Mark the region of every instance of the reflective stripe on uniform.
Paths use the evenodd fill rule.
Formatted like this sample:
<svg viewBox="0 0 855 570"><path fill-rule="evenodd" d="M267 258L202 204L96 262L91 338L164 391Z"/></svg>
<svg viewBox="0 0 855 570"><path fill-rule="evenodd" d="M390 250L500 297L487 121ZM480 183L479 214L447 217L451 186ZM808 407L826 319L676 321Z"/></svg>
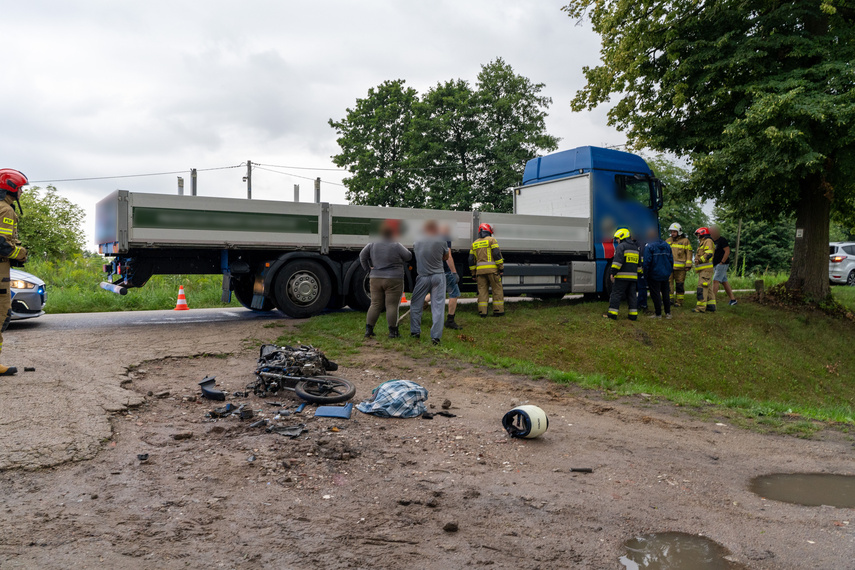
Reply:
<svg viewBox="0 0 855 570"><path fill-rule="evenodd" d="M609 314L618 315L618 310L613 309L609 309L608 312Z"/></svg>
<svg viewBox="0 0 855 570"><path fill-rule="evenodd" d="M629 315L637 315L639 311L631 309L629 311Z"/></svg>
<svg viewBox="0 0 855 570"><path fill-rule="evenodd" d="M706 269L713 269L713 267L712 263L707 263L709 264L699 265L694 267L694 268L696 272L700 272Z"/></svg>
<svg viewBox="0 0 855 570"><path fill-rule="evenodd" d="M628 279L637 280L638 278L638 274L636 273L619 273L615 275L616 280L617 279Z"/></svg>
<svg viewBox="0 0 855 570"><path fill-rule="evenodd" d="M472 247L473 250L478 249L487 248L490 244L488 240L481 240L473 242Z"/></svg>
<svg viewBox="0 0 855 570"><path fill-rule="evenodd" d="M12 235L14 231L13 229L1 228L0 229L0 234L7 235Z"/></svg>

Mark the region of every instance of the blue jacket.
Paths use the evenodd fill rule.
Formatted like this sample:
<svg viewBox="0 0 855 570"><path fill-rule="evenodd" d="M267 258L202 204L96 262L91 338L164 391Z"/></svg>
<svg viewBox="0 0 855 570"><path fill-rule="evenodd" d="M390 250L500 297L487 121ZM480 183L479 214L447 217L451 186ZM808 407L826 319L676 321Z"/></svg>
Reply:
<svg viewBox="0 0 855 570"><path fill-rule="evenodd" d="M648 280L667 281L672 274L674 261L671 246L660 238L647 244L644 250L643 257L643 268L644 274Z"/></svg>

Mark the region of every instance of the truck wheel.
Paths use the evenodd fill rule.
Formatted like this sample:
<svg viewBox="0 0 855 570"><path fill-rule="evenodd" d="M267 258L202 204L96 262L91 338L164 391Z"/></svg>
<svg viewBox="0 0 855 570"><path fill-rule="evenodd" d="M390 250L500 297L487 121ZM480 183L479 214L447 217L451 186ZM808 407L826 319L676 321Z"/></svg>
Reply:
<svg viewBox="0 0 855 570"><path fill-rule="evenodd" d="M553 293L543 293L535 294L534 297L542 301L551 301L560 300L564 298L567 293L561 292L557 292Z"/></svg>
<svg viewBox="0 0 855 570"><path fill-rule="evenodd" d="M605 301L609 301L611 296L612 288L612 283L610 277L610 273L611 259L609 261L604 269L603 280L603 290L601 294L601 300Z"/></svg>
<svg viewBox="0 0 855 570"><path fill-rule="evenodd" d="M277 275L273 287L275 305L282 313L295 318L307 318L321 313L327 306L330 301L332 290L331 278L322 265L312 260L297 260L287 264Z"/></svg>
<svg viewBox="0 0 855 570"><path fill-rule="evenodd" d="M265 298L262 308L258 309L253 309L251 306L253 295L253 282L250 280L235 280L233 291L235 299L245 308L257 312L269 312L275 309L274 303L269 298Z"/></svg>
<svg viewBox="0 0 855 570"><path fill-rule="evenodd" d="M347 302L350 307L356 310L367 311L371 304L370 291L370 280L366 271L362 267L358 267L354 272L350 286L350 292L347 296Z"/></svg>

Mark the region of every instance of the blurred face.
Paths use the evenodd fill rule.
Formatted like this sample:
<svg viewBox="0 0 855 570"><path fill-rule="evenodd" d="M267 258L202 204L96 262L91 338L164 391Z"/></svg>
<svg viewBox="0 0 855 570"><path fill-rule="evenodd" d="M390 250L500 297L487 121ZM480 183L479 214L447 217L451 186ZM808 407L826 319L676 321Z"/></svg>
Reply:
<svg viewBox="0 0 855 570"><path fill-rule="evenodd" d="M424 232L426 235L433 236L438 235L439 231L438 225L436 221L430 220L425 223L424 228Z"/></svg>
<svg viewBox="0 0 855 570"><path fill-rule="evenodd" d="M714 240L718 239L721 236L720 231L717 227L712 227L710 230L710 234L712 239Z"/></svg>
<svg viewBox="0 0 855 570"><path fill-rule="evenodd" d="M677 238L679 234L678 233L676 230L670 230L670 236L675 239Z"/></svg>

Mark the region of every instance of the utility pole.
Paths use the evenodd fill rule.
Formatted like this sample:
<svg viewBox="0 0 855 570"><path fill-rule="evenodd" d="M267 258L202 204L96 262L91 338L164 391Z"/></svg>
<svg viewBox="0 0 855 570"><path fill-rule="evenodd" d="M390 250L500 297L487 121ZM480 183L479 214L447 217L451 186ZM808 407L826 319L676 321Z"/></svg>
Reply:
<svg viewBox="0 0 855 570"><path fill-rule="evenodd" d="M178 189L178 195L183 197L184 193L184 181L183 177L177 177Z"/></svg>
<svg viewBox="0 0 855 570"><path fill-rule="evenodd" d="M737 273L739 270L739 253L741 234L742 222L742 218L740 218L738 224L737 236L736 241L735 262L735 266Z"/></svg>
<svg viewBox="0 0 855 570"><path fill-rule="evenodd" d="M251 176L252 172L252 163L249 159L247 162L247 173L244 179L247 184L247 199L252 199L252 180Z"/></svg>
<svg viewBox="0 0 855 570"><path fill-rule="evenodd" d="M320 195L321 189L320 191L321 183L321 178L317 177L314 182L315 203L320 203L321 201Z"/></svg>
<svg viewBox="0 0 855 570"><path fill-rule="evenodd" d="M197 196L197 171L195 168L191 168L191 196Z"/></svg>
<svg viewBox="0 0 855 570"><path fill-rule="evenodd" d="M299 202L299 194L300 188L299 184L294 184L294 202Z"/></svg>

